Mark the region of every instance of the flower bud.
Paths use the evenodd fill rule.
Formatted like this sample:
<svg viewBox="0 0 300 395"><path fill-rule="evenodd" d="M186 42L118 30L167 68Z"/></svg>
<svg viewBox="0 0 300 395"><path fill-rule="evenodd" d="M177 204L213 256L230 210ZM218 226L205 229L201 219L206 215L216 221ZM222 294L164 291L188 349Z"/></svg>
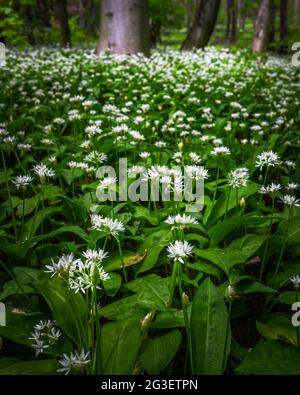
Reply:
<svg viewBox="0 0 300 395"><path fill-rule="evenodd" d="M142 320L141 324L142 328L143 331L147 331L150 326L155 314L155 311L152 311L146 315Z"/></svg>
<svg viewBox="0 0 300 395"><path fill-rule="evenodd" d="M244 210L246 205L246 203L244 198L243 196L240 200L239 204L242 210Z"/></svg>
<svg viewBox="0 0 300 395"><path fill-rule="evenodd" d="M233 285L228 285L228 286L225 291L225 298L226 296L227 300L232 301L235 297L235 292L233 287L231 286Z"/></svg>
<svg viewBox="0 0 300 395"><path fill-rule="evenodd" d="M183 307L185 307L189 305L190 301L189 297L184 291L182 294L182 299L181 297Z"/></svg>

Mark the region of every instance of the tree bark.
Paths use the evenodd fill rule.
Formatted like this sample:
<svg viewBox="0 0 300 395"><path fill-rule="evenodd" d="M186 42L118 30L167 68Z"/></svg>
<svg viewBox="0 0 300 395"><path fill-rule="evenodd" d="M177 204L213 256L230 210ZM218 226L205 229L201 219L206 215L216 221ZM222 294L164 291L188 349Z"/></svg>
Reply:
<svg viewBox="0 0 300 395"><path fill-rule="evenodd" d="M280 45L279 52L282 53L287 53L288 49L288 0L280 0Z"/></svg>
<svg viewBox="0 0 300 395"><path fill-rule="evenodd" d="M270 37L270 30L271 14L272 0L261 0L259 9L255 24L254 34L252 48L254 52L258 52L260 53L265 52L268 48L269 41Z"/></svg>
<svg viewBox="0 0 300 395"><path fill-rule="evenodd" d="M238 6L239 24L239 29L242 30L245 28L246 14L246 4L245 0L239 0L238 2Z"/></svg>
<svg viewBox="0 0 300 395"><path fill-rule="evenodd" d="M237 26L236 11L236 7L235 0L227 0L227 7L226 11L227 15L226 38L226 42L227 41L232 44L236 42L236 30Z"/></svg>
<svg viewBox="0 0 300 395"><path fill-rule="evenodd" d="M148 4L148 0L102 0L101 3L100 28L100 37L97 49L97 54L107 51L117 54L130 54L143 53L147 55L149 54L149 27Z"/></svg>
<svg viewBox="0 0 300 395"><path fill-rule="evenodd" d="M196 10L191 28L189 30L187 36L182 44L181 49L185 50L189 50L193 48L202 48L207 45L212 34L215 26L220 6L220 0L212 0L208 1L204 0L201 0Z"/></svg>
<svg viewBox="0 0 300 395"><path fill-rule="evenodd" d="M63 47L71 47L71 35L68 21L68 17L66 0L55 0L54 5L54 11L60 27L61 33L61 42Z"/></svg>
<svg viewBox="0 0 300 395"><path fill-rule="evenodd" d="M294 0L294 18L296 21L300 21L300 0Z"/></svg>

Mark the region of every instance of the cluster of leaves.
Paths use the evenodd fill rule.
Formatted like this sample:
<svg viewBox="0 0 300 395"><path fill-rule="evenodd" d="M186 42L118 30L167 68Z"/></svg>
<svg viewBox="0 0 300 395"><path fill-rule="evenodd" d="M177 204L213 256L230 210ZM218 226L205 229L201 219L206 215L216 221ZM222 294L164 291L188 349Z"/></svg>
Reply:
<svg viewBox="0 0 300 395"><path fill-rule="evenodd" d="M92 372L105 374L160 373L231 374L299 374L299 331L290 323L291 307L298 295L289 278L300 273L299 248L300 211L297 205L287 206L280 200L288 183L296 183L299 175L296 162L299 158L299 71L286 63L272 58L260 59L246 53L212 49L183 54L172 52L164 54L154 53L150 60L139 56L128 57L96 56L88 52L72 50L44 50L22 54L9 53L6 66L0 69L2 94L0 98L1 134L1 163L0 182L2 201L0 208L0 280L3 287L0 298L7 306L7 325L0 328L2 339L0 374L54 374L58 368L57 358L82 348L96 355ZM193 246L193 254L185 263L173 297L171 291L173 261L167 256L166 247L178 238L178 232L165 222L169 215L184 214L188 202L98 202L96 192L99 181L96 176L97 159L85 159L93 151L107 155L106 163L118 168L118 158L127 156L129 166L179 166L201 164L208 170L202 211L193 214L197 223L182 229L181 238ZM108 255L102 267L110 276L96 292L96 312L91 323L89 298L68 288L61 277L50 278L44 268L63 254L79 254L88 249L104 248ZM35 360L30 337L36 322L52 318L62 334L55 348L48 347ZM126 228L119 240L91 227L91 213L121 221ZM228 182L228 172L243 167L248 168L249 180L244 185L234 188ZM257 155L274 150L280 159L270 167L256 167ZM39 177L32 167L41 162L54 171L55 177ZM260 186L278 183L282 188L273 196L259 194ZM18 175L31 175L27 188L16 188ZM216 154L216 148L227 146L227 155ZM75 168L69 162L86 163ZM122 276L122 268L127 272L127 279Z"/></svg>

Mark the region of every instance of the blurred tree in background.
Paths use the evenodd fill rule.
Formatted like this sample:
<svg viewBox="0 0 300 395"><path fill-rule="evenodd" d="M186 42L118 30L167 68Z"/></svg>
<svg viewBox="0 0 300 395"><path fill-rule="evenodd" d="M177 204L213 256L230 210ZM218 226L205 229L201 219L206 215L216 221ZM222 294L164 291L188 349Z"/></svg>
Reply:
<svg viewBox="0 0 300 395"><path fill-rule="evenodd" d="M285 53L290 50L292 43L300 39L299 23L300 19L300 0L163 0L149 0L149 41L152 48L156 47L162 50L168 48L180 48L189 49L194 46L201 47L208 45L218 45L249 49L253 48L262 51L268 50L280 53ZM71 44L78 46L96 47L99 38L101 14L101 0L0 0L0 40L12 47L23 48L27 46L54 45L61 45L68 48ZM218 3L218 13L214 12ZM109 0L113 3L118 0Z"/></svg>

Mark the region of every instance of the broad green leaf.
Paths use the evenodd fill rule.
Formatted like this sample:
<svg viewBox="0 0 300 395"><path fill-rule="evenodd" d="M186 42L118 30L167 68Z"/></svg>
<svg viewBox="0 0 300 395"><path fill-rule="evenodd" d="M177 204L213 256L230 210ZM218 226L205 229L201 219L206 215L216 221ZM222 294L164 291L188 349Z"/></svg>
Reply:
<svg viewBox="0 0 300 395"><path fill-rule="evenodd" d="M230 350L230 330L227 328L228 324L228 314L223 295L213 284L209 278L204 281L197 291L192 303L191 322L191 330L192 354L194 374L208 374L206 375L222 374L226 365L227 357Z"/></svg>
<svg viewBox="0 0 300 395"><path fill-rule="evenodd" d="M164 248L163 246L157 245L159 246L155 246L148 251L147 250L147 254L142 262L137 267L136 273L142 273L151 269L156 265L158 258L160 254Z"/></svg>
<svg viewBox="0 0 300 395"><path fill-rule="evenodd" d="M283 340L287 341L296 346L297 344L297 327L292 326L290 317L282 314L267 321L268 322L262 323L257 321L256 326L258 331L265 339L270 340Z"/></svg>
<svg viewBox="0 0 300 395"><path fill-rule="evenodd" d="M134 317L126 320L106 324L102 327L101 332L100 347L102 367L102 374L107 375L132 375L137 359L141 343L141 324L139 318Z"/></svg>
<svg viewBox="0 0 300 395"><path fill-rule="evenodd" d="M122 254L123 254L123 258L124 266L127 267L132 266L137 264L143 260L147 252L148 251L145 251L141 253L133 253L129 251L123 251ZM119 255L117 255L114 257L106 260L103 264L104 269L108 272L120 269L122 268L122 263L121 259Z"/></svg>
<svg viewBox="0 0 300 395"><path fill-rule="evenodd" d="M48 360L44 360L22 361L11 364L4 368L0 369L0 375L52 375L57 374L58 367L57 362L53 359Z"/></svg>
<svg viewBox="0 0 300 395"><path fill-rule="evenodd" d="M129 318L133 316L138 316L142 319L150 310L140 305L137 295L128 297L124 297L117 301L105 306L98 310L98 314L112 321L124 320Z"/></svg>
<svg viewBox="0 0 300 395"><path fill-rule="evenodd" d="M112 272L114 273L110 273L109 278L105 281L103 282L103 286L108 296L114 297L117 292L119 291L121 284L121 276L117 273L116 273Z"/></svg>
<svg viewBox="0 0 300 395"><path fill-rule="evenodd" d="M234 240L225 250L215 247L201 250L194 248L193 250L197 256L205 259L212 262L224 270L224 272L228 274L230 269L237 264L246 262L261 246L267 238L267 235L261 235L249 234L241 238Z"/></svg>
<svg viewBox="0 0 300 395"><path fill-rule="evenodd" d="M300 371L300 350L295 347L276 340L269 340L258 344L249 352L247 354L241 365L236 370L236 372L244 374L265 375L299 375Z"/></svg>
<svg viewBox="0 0 300 395"><path fill-rule="evenodd" d="M167 284L166 280L155 274L150 274L150 275L143 277L138 278L129 283L124 286L137 294L137 300L140 305L141 306L150 310L150 311L154 310L163 311L167 310L167 304L169 300L170 294Z"/></svg>
<svg viewBox="0 0 300 395"><path fill-rule="evenodd" d="M175 330L170 332L163 336L151 339L146 339L143 343L139 357L142 365L149 374L158 374L165 368L166 368L171 361L174 357L180 345L181 341L181 334L179 330Z"/></svg>
<svg viewBox="0 0 300 395"><path fill-rule="evenodd" d="M164 329L181 327L185 327L185 324L183 310L169 309L169 311L163 312L159 312L155 315L155 319L151 324L151 328L156 329Z"/></svg>

